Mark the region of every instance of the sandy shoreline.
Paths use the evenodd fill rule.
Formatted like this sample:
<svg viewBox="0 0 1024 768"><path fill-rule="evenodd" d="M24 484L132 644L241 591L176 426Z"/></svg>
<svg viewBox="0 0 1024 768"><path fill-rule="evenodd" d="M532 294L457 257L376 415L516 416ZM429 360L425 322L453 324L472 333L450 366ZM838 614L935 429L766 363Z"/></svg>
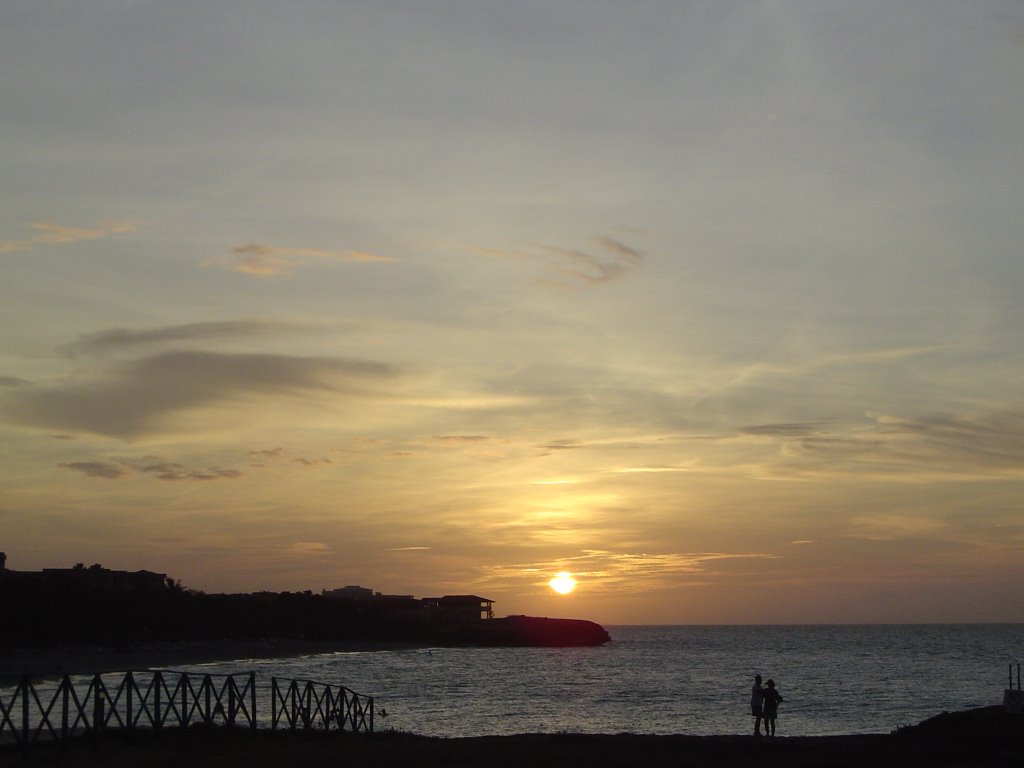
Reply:
<svg viewBox="0 0 1024 768"><path fill-rule="evenodd" d="M806 768L828 766L887 768L926 764L930 768L1017 768L1024 763L1024 744L1017 736L948 731L940 736L928 732L857 736L755 738L747 736L544 734L446 739L387 732L371 735L276 732L194 728L160 734L108 735L98 742L81 739L61 751L54 747L34 748L30 759L33 766L164 766L264 768L338 764L371 765L375 768L429 766L478 766L489 768L566 768L680 766L691 768L775 768ZM0 761L18 762L17 751L0 751Z"/></svg>
<svg viewBox="0 0 1024 768"><path fill-rule="evenodd" d="M351 641L313 641L289 639L266 639L262 640L226 640L189 643L168 643L134 644L130 647L117 649L100 646L75 646L0 650L0 685L10 685L27 673L34 679L56 678L64 674L91 674L155 668L169 668L215 662L293 657L338 652L391 650L422 647L416 644ZM237 671L248 671L243 667Z"/></svg>

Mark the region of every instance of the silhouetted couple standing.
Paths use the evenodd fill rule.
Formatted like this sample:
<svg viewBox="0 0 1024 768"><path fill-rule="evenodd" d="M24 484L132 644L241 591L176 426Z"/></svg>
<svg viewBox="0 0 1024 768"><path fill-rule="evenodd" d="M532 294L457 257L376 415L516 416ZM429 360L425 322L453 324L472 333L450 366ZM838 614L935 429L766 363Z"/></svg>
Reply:
<svg viewBox="0 0 1024 768"><path fill-rule="evenodd" d="M754 736L761 736L761 723L763 718L765 727L765 734L774 738L775 734L778 704L784 700L775 687L774 680L769 679L763 688L761 675L756 675L751 694L751 714L755 719Z"/></svg>

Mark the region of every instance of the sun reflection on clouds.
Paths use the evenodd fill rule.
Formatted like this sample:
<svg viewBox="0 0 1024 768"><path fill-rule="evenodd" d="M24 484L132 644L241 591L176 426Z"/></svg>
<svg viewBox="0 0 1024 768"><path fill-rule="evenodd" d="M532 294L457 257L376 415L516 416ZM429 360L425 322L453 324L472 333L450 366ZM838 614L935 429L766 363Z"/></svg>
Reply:
<svg viewBox="0 0 1024 768"><path fill-rule="evenodd" d="M606 592L627 593L647 591L658 588L706 583L713 574L712 564L725 561L774 559L778 556L765 553L730 553L720 552L672 553L616 552L601 550L586 550L579 555L543 562L504 564L485 566L481 569L480 585L494 588L531 589L547 585L547 581L537 582L537 574L570 570L575 576L586 579L593 593Z"/></svg>
<svg viewBox="0 0 1024 768"><path fill-rule="evenodd" d="M874 515L864 515L850 520L853 528L849 536L880 540L932 534L945 530L949 526L944 522L930 517L892 514L878 514Z"/></svg>
<svg viewBox="0 0 1024 768"><path fill-rule="evenodd" d="M662 466L645 466L623 467L612 470L613 472L623 474L662 473L681 473L694 471L693 464L685 466L664 465Z"/></svg>
<svg viewBox="0 0 1024 768"><path fill-rule="evenodd" d="M287 553L292 555L321 557L331 554L332 550L327 544L320 542L295 542L287 546L285 549Z"/></svg>

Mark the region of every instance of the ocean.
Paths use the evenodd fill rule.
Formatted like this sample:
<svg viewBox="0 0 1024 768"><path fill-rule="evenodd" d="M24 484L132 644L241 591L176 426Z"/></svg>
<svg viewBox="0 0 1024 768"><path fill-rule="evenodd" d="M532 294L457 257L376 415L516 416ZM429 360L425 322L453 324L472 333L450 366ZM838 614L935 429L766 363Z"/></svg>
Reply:
<svg viewBox="0 0 1024 768"><path fill-rule="evenodd" d="M1001 703L1009 664L1016 665L1024 654L1024 625L774 626L770 627L608 626L613 642L598 648L445 648L324 654L304 657L209 664L189 668L213 673L254 670L267 686L271 676L337 683L375 699L377 730L397 730L432 736L455 737L540 732L716 735L752 732L749 701L754 674L774 679L785 700L779 707L778 736L886 733L941 713Z"/></svg>

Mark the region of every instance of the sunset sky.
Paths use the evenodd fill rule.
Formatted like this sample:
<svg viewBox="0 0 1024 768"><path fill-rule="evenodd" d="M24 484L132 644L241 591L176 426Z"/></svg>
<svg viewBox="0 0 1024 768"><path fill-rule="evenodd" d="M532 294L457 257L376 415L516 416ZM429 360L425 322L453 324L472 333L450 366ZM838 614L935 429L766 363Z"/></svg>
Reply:
<svg viewBox="0 0 1024 768"><path fill-rule="evenodd" d="M161 571L206 592L335 588L353 583L400 595L479 594L495 600L495 612L589 618L606 623L733 623L1022 621L1024 613L1024 4L1007 2L578 2L5 0L0 8L0 547L14 570L89 564ZM571 572L579 586L563 597L547 586L557 571Z"/></svg>

